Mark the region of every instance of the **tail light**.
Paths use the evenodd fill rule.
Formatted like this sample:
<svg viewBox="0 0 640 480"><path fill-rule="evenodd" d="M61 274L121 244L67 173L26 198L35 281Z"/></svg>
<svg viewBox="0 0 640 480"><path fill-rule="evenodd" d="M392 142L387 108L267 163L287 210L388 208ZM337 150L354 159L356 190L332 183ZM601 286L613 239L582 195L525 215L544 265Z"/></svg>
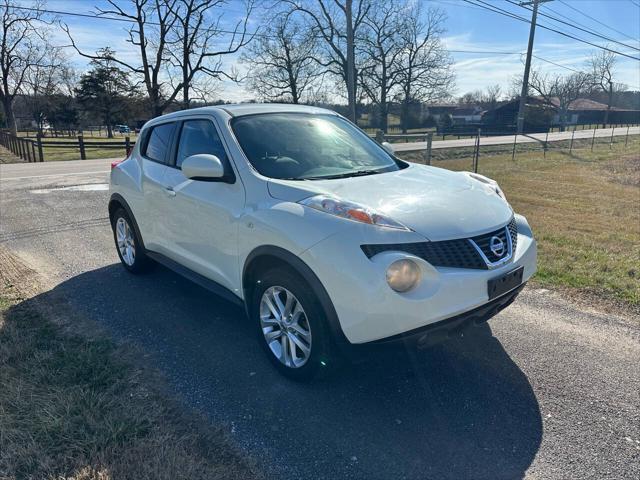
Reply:
<svg viewBox="0 0 640 480"><path fill-rule="evenodd" d="M126 158L122 160L118 160L111 162L111 169L114 169L116 167L125 160L126 160Z"/></svg>

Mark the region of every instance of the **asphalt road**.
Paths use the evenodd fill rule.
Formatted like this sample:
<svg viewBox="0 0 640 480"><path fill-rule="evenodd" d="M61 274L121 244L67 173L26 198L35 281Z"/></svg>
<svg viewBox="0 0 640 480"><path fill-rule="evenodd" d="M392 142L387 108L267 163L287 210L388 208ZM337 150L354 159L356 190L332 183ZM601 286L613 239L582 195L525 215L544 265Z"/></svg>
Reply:
<svg viewBox="0 0 640 480"><path fill-rule="evenodd" d="M569 140L574 136L574 140L583 139L591 139L594 135L594 130L582 130L574 132L570 131L550 133L547 138L547 133L543 133L524 135L519 135L516 140L518 144L527 143L538 143L546 141L552 142L556 141ZM434 139L432 143L432 149L471 147L475 146L475 138L468 139L450 140L439 141ZM506 135L502 136L481 137L480 142L480 146L497 145L510 145L514 143L514 135ZM413 142L409 143L396 143L392 145L394 150L398 152L423 150L427 148L427 142ZM609 128L603 129L595 129L595 138L610 138L612 135L617 136L623 136L627 134L627 127L619 127L613 129ZM628 131L629 135L635 135L640 134L640 127L630 127Z"/></svg>
<svg viewBox="0 0 640 480"><path fill-rule="evenodd" d="M0 243L16 253L49 282L54 293L65 297L74 308L103 325L113 336L141 347L168 379L170 386L186 405L202 410L212 421L223 426L244 450L256 458L270 478L375 479L636 479L640 477L640 380L639 376L640 328L637 321L577 309L549 292L526 289L514 304L470 335L423 352L387 353L346 370L333 379L302 385L282 379L265 360L243 311L162 268L144 276L131 276L118 264L106 215L108 160L63 163L0 166Z"/></svg>

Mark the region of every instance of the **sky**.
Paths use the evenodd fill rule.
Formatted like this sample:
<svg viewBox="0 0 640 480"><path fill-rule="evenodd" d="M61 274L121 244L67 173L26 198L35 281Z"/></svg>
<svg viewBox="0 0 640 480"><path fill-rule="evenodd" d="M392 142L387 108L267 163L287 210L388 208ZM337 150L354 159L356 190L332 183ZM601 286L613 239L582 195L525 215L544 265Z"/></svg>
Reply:
<svg viewBox="0 0 640 480"><path fill-rule="evenodd" d="M509 92L512 78L523 73L523 61L529 34L529 24L471 5L463 0L416 0L444 10L446 17L444 42L453 57L456 76L456 96L499 83L504 93ZM541 4L537 23L563 31L598 45L607 45L620 52L640 57L640 52L558 23L541 15L550 15L630 46L640 49L640 0L552 0ZM590 56L597 48L538 27L535 38L533 68L551 73L572 73L566 68L583 69ZM59 19L67 24L78 46L84 51L93 52L102 47L108 46L116 50L120 57L133 63L138 63L135 47L127 42L126 24L120 22L59 15ZM616 71L616 81L626 84L631 90L640 90L640 61L618 56ZM64 12L95 13L97 7L106 7L105 0L47 0L46 8ZM218 85L216 97L229 101L241 101L255 97L242 86L226 81ZM243 4L240 0L229 0L225 10L224 23L231 25L242 16ZM502 0L481 0L487 3L528 18L532 15L530 11ZM53 29L49 40L55 45L69 45L69 40L60 29ZM79 71L87 70L87 61L69 49L69 56ZM225 66L242 69L237 56L225 58ZM458 50L502 52L515 52L511 54L483 53L463 53ZM257 12L250 24L258 26L262 12ZM20 4L31 5L30 0L18 0ZM127 1L119 1L124 7Z"/></svg>

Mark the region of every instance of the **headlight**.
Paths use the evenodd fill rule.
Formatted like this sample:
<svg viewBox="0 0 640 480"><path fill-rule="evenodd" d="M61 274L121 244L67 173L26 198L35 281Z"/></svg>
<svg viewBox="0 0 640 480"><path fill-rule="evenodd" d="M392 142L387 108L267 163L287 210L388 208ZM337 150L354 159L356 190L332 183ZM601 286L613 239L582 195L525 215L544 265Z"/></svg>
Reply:
<svg viewBox="0 0 640 480"><path fill-rule="evenodd" d="M300 201L300 204L337 216L358 222L380 226L384 227L410 231L410 229L388 217L359 204L339 199L338 198L325 195L317 195Z"/></svg>
<svg viewBox="0 0 640 480"><path fill-rule="evenodd" d="M507 202L506 197L504 193L501 189L496 181L485 176L476 173L470 172L462 172L472 178L484 184Z"/></svg>
<svg viewBox="0 0 640 480"><path fill-rule="evenodd" d="M409 259L402 259L394 262L389 266L386 272L386 280L390 287L397 292L403 293L412 289L420 282L421 274L419 266L413 261Z"/></svg>

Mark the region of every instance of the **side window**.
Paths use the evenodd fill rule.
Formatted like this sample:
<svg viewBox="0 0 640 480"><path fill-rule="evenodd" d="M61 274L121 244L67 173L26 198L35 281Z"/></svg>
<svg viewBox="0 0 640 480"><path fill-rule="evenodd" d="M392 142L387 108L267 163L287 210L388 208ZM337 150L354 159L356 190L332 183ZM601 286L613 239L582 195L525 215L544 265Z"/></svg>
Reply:
<svg viewBox="0 0 640 480"><path fill-rule="evenodd" d="M180 168L184 159L189 156L202 153L216 155L224 164L226 161L226 154L221 140L213 123L208 120L187 120L183 124L178 147L176 161L176 167Z"/></svg>
<svg viewBox="0 0 640 480"><path fill-rule="evenodd" d="M152 160L162 163L167 163L167 153L169 149L176 124L174 123L167 123L152 127L151 131L147 134L148 138L143 155Z"/></svg>

